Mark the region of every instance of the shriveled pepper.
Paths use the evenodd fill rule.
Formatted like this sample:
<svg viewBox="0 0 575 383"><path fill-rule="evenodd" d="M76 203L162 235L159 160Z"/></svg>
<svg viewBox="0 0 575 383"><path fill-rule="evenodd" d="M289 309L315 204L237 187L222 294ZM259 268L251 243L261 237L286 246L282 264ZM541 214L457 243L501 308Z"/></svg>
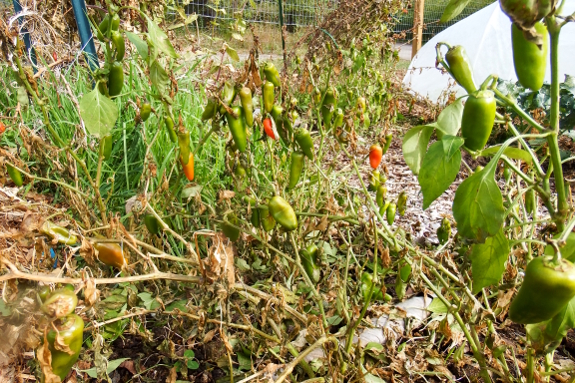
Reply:
<svg viewBox="0 0 575 383"><path fill-rule="evenodd" d="M307 129L303 128L299 128L295 134L295 140L299 145L305 155L312 161L314 157L313 150L314 148L312 139L310 133Z"/></svg>
<svg viewBox="0 0 575 383"><path fill-rule="evenodd" d="M234 99L236 95L236 90L234 86L231 82L227 81L226 81L222 90L221 95L221 101L226 105L231 106ZM226 109L222 106L220 106L220 113L224 114L225 112L226 114Z"/></svg>
<svg viewBox="0 0 575 383"><path fill-rule="evenodd" d="M62 244L73 245L77 243L77 236L70 233L70 231L49 221L45 221L40 230L44 234L57 241Z"/></svg>
<svg viewBox="0 0 575 383"><path fill-rule="evenodd" d="M288 189L292 189L296 186L299 181L304 165L305 156L302 152L296 151L291 154L290 172Z"/></svg>
<svg viewBox="0 0 575 383"><path fill-rule="evenodd" d="M8 174L10 178L14 183L18 187L23 185L23 180L22 175L20 171L14 167L8 164L6 166Z"/></svg>
<svg viewBox="0 0 575 383"><path fill-rule="evenodd" d="M268 205L269 211L273 218L285 229L289 231L297 229L298 224L297 217L292 207L286 200L279 196L275 196L269 201Z"/></svg>
<svg viewBox="0 0 575 383"><path fill-rule="evenodd" d="M364 97L358 97L356 105L359 113L362 114L366 111L366 101Z"/></svg>
<svg viewBox="0 0 575 383"><path fill-rule="evenodd" d="M408 196L407 195L403 190L398 197L397 202L397 210L400 216L404 216L405 214L406 205Z"/></svg>
<svg viewBox="0 0 575 383"><path fill-rule="evenodd" d="M244 112L244 116L247 126L252 127L254 122L253 113L253 107L252 92L248 87L244 87L240 90L239 94L242 106Z"/></svg>
<svg viewBox="0 0 575 383"><path fill-rule="evenodd" d="M263 95L264 109L267 113L271 112L274 105L275 98L274 93L274 84L268 81L266 81L263 86Z"/></svg>
<svg viewBox="0 0 575 383"><path fill-rule="evenodd" d="M51 355L51 365L53 373L59 377L63 382L71 369L78 359L82 347L83 339L84 322L82 318L76 314L71 314L58 321L56 325L56 330L52 329L47 333L46 338ZM55 343L58 336L60 345L68 346L72 354L60 350L55 347Z"/></svg>
<svg viewBox="0 0 575 383"><path fill-rule="evenodd" d="M281 82L278 71L277 70L274 64L270 62L267 62L264 67L264 74L267 80L277 87L281 87Z"/></svg>
<svg viewBox="0 0 575 383"><path fill-rule="evenodd" d="M49 294L41 306L41 310L49 316L53 318L61 318L69 315L73 313L78 303L78 299L73 289L71 290L67 288L60 288Z"/></svg>
<svg viewBox="0 0 575 383"><path fill-rule="evenodd" d="M97 258L102 262L107 265L115 267L121 269L126 263L122 249L118 244L114 243L95 243L94 247L98 252Z"/></svg>
<svg viewBox="0 0 575 383"><path fill-rule="evenodd" d="M111 34L111 39L114 46L116 50L115 60L119 62L123 61L125 54L125 40L121 33L118 31L113 31Z"/></svg>
<svg viewBox="0 0 575 383"><path fill-rule="evenodd" d="M386 219L388 224L391 225L394 223L395 216L396 212L396 204L394 203L389 203L386 210Z"/></svg>
<svg viewBox="0 0 575 383"><path fill-rule="evenodd" d="M462 137L464 138L466 147L475 151L483 149L487 142L491 133L494 124L496 111L496 103L494 93L489 90L483 90L469 96L465 104L462 117L461 126Z"/></svg>
<svg viewBox="0 0 575 383"><path fill-rule="evenodd" d="M379 144L375 144L370 147L369 154L370 166L374 169L378 168L381 162L383 153L381 146Z"/></svg>
<svg viewBox="0 0 575 383"><path fill-rule="evenodd" d="M148 214L143 217L144 219L144 223L147 229L150 233L150 234L155 235L159 234L160 230L160 225L157 219L154 215L150 214Z"/></svg>
<svg viewBox="0 0 575 383"><path fill-rule="evenodd" d="M246 129L243 120L242 115L243 113L241 107L236 106L232 108L233 113L238 117L234 117L231 113L226 113L229 128L235 143L237 145L239 152L245 152L247 145Z"/></svg>
<svg viewBox="0 0 575 383"><path fill-rule="evenodd" d="M212 119L215 115L217 108L217 104L215 100L211 98L210 98L206 106L203 111L201 118L202 121L206 121Z"/></svg>
<svg viewBox="0 0 575 383"><path fill-rule="evenodd" d="M502 10L511 20L511 21L519 24L524 28L530 28L537 22L549 15L553 10L557 2L554 0L541 0L537 1L527 0L500 0L500 5Z"/></svg>
<svg viewBox="0 0 575 383"><path fill-rule="evenodd" d="M445 56L446 61L453 76L456 81L460 85L470 94L476 91L478 89L475 85L470 61L463 47L459 45L449 48Z"/></svg>
<svg viewBox="0 0 575 383"><path fill-rule="evenodd" d="M542 44L540 49L534 42L528 41L525 37L523 32L516 24L512 24L512 37L513 57L515 72L521 85L534 91L538 91L542 86L544 82L546 71L548 57L549 41L549 36L547 28L542 22L535 23L535 29L542 37Z"/></svg>
<svg viewBox="0 0 575 383"><path fill-rule="evenodd" d="M111 66L108 78L107 87L108 85L108 92L111 97L116 96L120 94L124 85L124 75L122 63L118 62L114 62Z"/></svg>
<svg viewBox="0 0 575 383"><path fill-rule="evenodd" d="M526 324L537 323L550 319L560 312L575 295L575 268L572 263L564 259L558 264L553 264L553 257L544 256L535 258L529 262L525 271L525 278L517 294L511 303L509 310L509 317L513 322Z"/></svg>
<svg viewBox="0 0 575 383"><path fill-rule="evenodd" d="M317 263L317 257L318 249L316 245L312 244L305 249L301 251L301 262L304 269L312 282L316 283L320 281L321 276L321 272Z"/></svg>
<svg viewBox="0 0 575 383"><path fill-rule="evenodd" d="M181 161L183 171L188 181L193 181L194 177L194 156L192 152L189 152L188 156L188 160L187 164L182 163Z"/></svg>
<svg viewBox="0 0 575 383"><path fill-rule="evenodd" d="M233 213L229 213L224 219L224 221L221 225L222 233L233 242L238 240L240 236L240 230L233 226L238 226L238 220L237 216Z"/></svg>
<svg viewBox="0 0 575 383"><path fill-rule="evenodd" d="M146 103L143 104L140 109L140 117L143 122L147 121L151 114L151 104L146 102Z"/></svg>

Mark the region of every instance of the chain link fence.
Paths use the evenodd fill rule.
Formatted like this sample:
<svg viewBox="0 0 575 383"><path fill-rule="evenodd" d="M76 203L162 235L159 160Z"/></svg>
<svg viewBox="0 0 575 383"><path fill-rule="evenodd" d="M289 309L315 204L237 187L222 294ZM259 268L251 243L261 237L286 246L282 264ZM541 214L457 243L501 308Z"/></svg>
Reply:
<svg viewBox="0 0 575 383"><path fill-rule="evenodd" d="M425 3L424 16L423 43L427 42L434 36L450 26L465 18L496 1L497 0L472 0L465 8L462 13L452 20L446 23L438 23L449 0L428 0ZM400 34L405 32L405 37L401 38L402 41L409 41L413 39L413 32L414 9L413 7L400 16L398 21L394 28L394 32Z"/></svg>

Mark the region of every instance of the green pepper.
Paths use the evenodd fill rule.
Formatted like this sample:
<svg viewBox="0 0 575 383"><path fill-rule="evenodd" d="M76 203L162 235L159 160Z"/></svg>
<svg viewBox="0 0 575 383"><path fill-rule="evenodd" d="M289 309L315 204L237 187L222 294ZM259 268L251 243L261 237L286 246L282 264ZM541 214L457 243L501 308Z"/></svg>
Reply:
<svg viewBox="0 0 575 383"><path fill-rule="evenodd" d="M377 170L373 170L373 171L370 176L369 190L373 191L377 191L381 183L380 180L380 172Z"/></svg>
<svg viewBox="0 0 575 383"><path fill-rule="evenodd" d="M14 183L15 185L19 187L23 185L23 180L21 172L17 169L11 165L8 164L6 165L8 174L10 178Z"/></svg>
<svg viewBox="0 0 575 383"><path fill-rule="evenodd" d="M380 185L377 187L376 196L376 202L379 208L382 208L384 205L385 201L385 197L387 193L387 189L385 185Z"/></svg>
<svg viewBox="0 0 575 383"><path fill-rule="evenodd" d="M247 126L252 127L254 122L253 113L253 106L252 93L250 89L246 87L244 87L240 90L239 94L242 106L244 112L244 116Z"/></svg>
<svg viewBox="0 0 575 383"><path fill-rule="evenodd" d="M263 71L267 81L271 82L274 86L279 87L281 87L281 82L279 74L274 64L270 62L267 62L264 67Z"/></svg>
<svg viewBox="0 0 575 383"><path fill-rule="evenodd" d="M234 99L236 95L236 91L234 86L231 82L227 81L226 81L222 90L221 96L221 100L225 105L230 106L231 106ZM220 113L222 114L226 113L226 109L222 106L220 106Z"/></svg>
<svg viewBox="0 0 575 383"><path fill-rule="evenodd" d="M312 161L314 157L313 151L314 147L312 138L308 130L304 128L299 128L295 134L295 140L299 145L305 155Z"/></svg>
<svg viewBox="0 0 575 383"><path fill-rule="evenodd" d="M529 189L525 194L525 207L528 214L535 215L537 211L537 202L536 193L534 189Z"/></svg>
<svg viewBox="0 0 575 383"><path fill-rule="evenodd" d="M234 172L235 176L241 179L245 178L245 177L247 173L246 168L239 162L237 162Z"/></svg>
<svg viewBox="0 0 575 383"><path fill-rule="evenodd" d="M398 197L397 202L397 210L400 216L404 216L405 214L406 205L408 196L407 195L403 190Z"/></svg>
<svg viewBox="0 0 575 383"><path fill-rule="evenodd" d="M62 244L73 245L77 243L77 236L70 233L70 231L49 221L45 221L40 230L44 234Z"/></svg>
<svg viewBox="0 0 575 383"><path fill-rule="evenodd" d="M560 264L553 264L553 257L543 256L534 259L529 262L525 271L525 278L516 296L511 303L509 310L509 317L513 322L526 324L542 322L552 318L564 308L575 295L575 268L572 263L564 259L561 260Z"/></svg>
<svg viewBox="0 0 575 383"><path fill-rule="evenodd" d="M483 90L470 95L467 100L464 107L461 124L461 128L462 136L465 141L465 146L471 150L477 151L483 149L487 142L491 133L495 119L496 109L496 103L493 92L489 90Z"/></svg>
<svg viewBox="0 0 575 383"><path fill-rule="evenodd" d="M362 293L364 301L367 301L369 297L369 293L373 285L374 285L372 273L363 272L361 276L361 282L360 289ZM379 301L384 300L384 296L382 290L376 286L374 286L373 291L371 298L371 301Z"/></svg>
<svg viewBox="0 0 575 383"><path fill-rule="evenodd" d="M51 355L51 365L53 373L59 377L63 382L71 369L78 359L82 347L83 339L84 322L82 318L75 314L71 314L61 320L56 326L57 331L51 328L46 337ZM57 334L60 342L69 347L72 353L71 355L67 352L58 350L55 345Z"/></svg>
<svg viewBox="0 0 575 383"><path fill-rule="evenodd" d="M259 215L260 209L258 208L253 208L251 212L252 213L250 219L250 220L252 224L255 228L259 228L261 223L260 214Z"/></svg>
<svg viewBox="0 0 575 383"><path fill-rule="evenodd" d="M291 158L290 170L289 183L288 188L293 189L297 184L300 178L304 165L305 155L301 152L296 151L292 153Z"/></svg>
<svg viewBox="0 0 575 383"><path fill-rule="evenodd" d="M396 211L396 204L394 203L389 203L386 210L386 215L387 223L391 226L394 222Z"/></svg>
<svg viewBox="0 0 575 383"><path fill-rule="evenodd" d="M448 241L451 234L451 225L449 220L445 217L442 220L441 224L437 230L437 236L439 241L442 245Z"/></svg>
<svg viewBox="0 0 575 383"><path fill-rule="evenodd" d="M100 141L100 152L104 160L108 160L110 158L113 146L113 142L112 137L111 135L105 135Z"/></svg>
<svg viewBox="0 0 575 383"><path fill-rule="evenodd" d="M259 213L259 217L260 223L264 231L268 232L274 229L276 224L276 222L274 218L270 213L269 208L267 205L263 205L258 207Z"/></svg>
<svg viewBox="0 0 575 383"><path fill-rule="evenodd" d="M108 92L111 97L116 96L120 94L124 85L124 75L122 63L118 62L114 62L111 66L109 74L107 83L108 87Z"/></svg>
<svg viewBox="0 0 575 383"><path fill-rule="evenodd" d="M41 306L41 310L49 316L53 318L61 318L72 314L76 308L78 301L78 299L74 291L67 288L60 288L49 294L48 296Z"/></svg>
<svg viewBox="0 0 575 383"><path fill-rule="evenodd" d="M298 224L297 217L292 207L286 200L279 196L275 196L269 201L268 205L269 211L273 218L285 229L289 231L297 229Z"/></svg>
<svg viewBox="0 0 575 383"><path fill-rule="evenodd" d="M512 171L510 167L506 165L505 165L503 173L504 179L507 185L507 182L508 184L510 180L512 175Z"/></svg>
<svg viewBox="0 0 575 383"><path fill-rule="evenodd" d="M520 83L523 87L531 89L533 91L538 91L542 86L545 78L548 56L549 37L547 27L541 22L536 22L535 27L536 31L543 37L541 49L533 42L527 40L524 35L523 31L515 24L512 25L512 35L513 57L515 72Z"/></svg>
<svg viewBox="0 0 575 383"><path fill-rule="evenodd" d="M357 105L358 111L361 115L362 114L365 112L366 108L366 101L364 97L358 97L356 105Z"/></svg>
<svg viewBox="0 0 575 383"><path fill-rule="evenodd" d="M344 122L344 113L342 109L341 108L337 108L335 112L334 124L333 124L336 129L342 127Z"/></svg>
<svg viewBox="0 0 575 383"><path fill-rule="evenodd" d="M317 264L317 257L318 249L316 245L312 244L305 249L301 251L301 262L304 269L312 282L316 283L320 281L321 276L321 272Z"/></svg>
<svg viewBox="0 0 575 383"><path fill-rule="evenodd" d="M104 42L105 38L105 34L107 36L110 20L110 18L109 14L106 14L100 23L98 27L97 36L98 40Z"/></svg>
<svg viewBox="0 0 575 383"><path fill-rule="evenodd" d="M313 90L312 97L315 104L319 104L321 101L322 95L320 89L317 87L316 86Z"/></svg>
<svg viewBox="0 0 575 383"><path fill-rule="evenodd" d="M329 87L326 91L323 102L321 110L322 117L322 121L327 130L331 129L332 123L332 119L334 112L334 106L336 103L337 91L333 87Z"/></svg>
<svg viewBox="0 0 575 383"><path fill-rule="evenodd" d="M48 297L51 293L50 287L45 285L45 286L40 287L40 288L38 291L38 295L42 303L43 302L44 302Z"/></svg>
<svg viewBox="0 0 575 383"><path fill-rule="evenodd" d="M111 19L111 30L113 31L117 31L119 30L120 22L120 18L118 14L114 14Z"/></svg>
<svg viewBox="0 0 575 383"><path fill-rule="evenodd" d="M107 84L107 80L99 80L97 86L100 93L101 94L107 97L109 97L109 94Z"/></svg>
<svg viewBox="0 0 575 383"><path fill-rule="evenodd" d="M263 86L263 98L264 108L265 112L269 113L271 112L274 105L275 98L274 93L274 84L268 81L266 81Z"/></svg>
<svg viewBox="0 0 575 383"><path fill-rule="evenodd" d="M470 94L477 90L473 78L473 74L470 61L463 47L459 45L449 48L445 56L446 61L449 67L450 72L459 85L460 85Z"/></svg>
<svg viewBox="0 0 575 383"><path fill-rule="evenodd" d="M171 141L174 143L178 142L178 137L176 132L175 131L173 118L168 115L167 114L164 118L165 125L169 135Z"/></svg>
<svg viewBox="0 0 575 383"><path fill-rule="evenodd" d="M98 260L109 266L112 266L120 269L127 264L121 247L116 243L95 243L94 247L98 252L97 256Z"/></svg>
<svg viewBox="0 0 575 383"><path fill-rule="evenodd" d="M141 106L140 111L140 117L143 122L147 121L151 114L151 104L149 103L145 103Z"/></svg>
<svg viewBox="0 0 575 383"><path fill-rule="evenodd" d="M184 131L180 131L177 133L178 137L178 141L180 152L180 160L183 165L187 165L189 161L190 155L190 136L189 132L185 131L185 129L182 130Z"/></svg>
<svg viewBox="0 0 575 383"><path fill-rule="evenodd" d="M382 155L385 155L389 149L393 139L393 134L387 134L389 135L385 135L385 143L382 151Z"/></svg>
<svg viewBox="0 0 575 383"><path fill-rule="evenodd" d="M276 130L282 140L286 145L290 142L288 133L289 129L285 126L288 119L283 117L283 113L284 111L282 107L278 105L274 105L270 113L275 123ZM291 125L290 128L291 130Z"/></svg>
<svg viewBox="0 0 575 383"><path fill-rule="evenodd" d="M144 223L147 229L150 233L150 234L155 235L159 234L160 230L160 224L158 220L154 215L148 214L143 217L144 219Z"/></svg>
<svg viewBox="0 0 575 383"><path fill-rule="evenodd" d="M229 213L224 219L224 221L221 225L222 233L233 242L238 240L240 236L240 230L233 226L238 226L238 220L237 216L233 213Z"/></svg>
<svg viewBox="0 0 575 383"><path fill-rule="evenodd" d="M216 101L212 98L210 98L206 106L203 111L201 118L202 121L206 121L212 119L215 115L217 109L217 105Z"/></svg>
<svg viewBox="0 0 575 383"><path fill-rule="evenodd" d="M115 60L119 62L123 61L125 54L125 40L121 33L118 31L113 31L111 34L111 40L116 50Z"/></svg>
<svg viewBox="0 0 575 383"><path fill-rule="evenodd" d="M229 113L226 113L229 128L235 143L237 145L239 152L245 152L247 145L246 129L243 121L242 114L242 107L236 106L232 108L233 113L238 116L236 117Z"/></svg>

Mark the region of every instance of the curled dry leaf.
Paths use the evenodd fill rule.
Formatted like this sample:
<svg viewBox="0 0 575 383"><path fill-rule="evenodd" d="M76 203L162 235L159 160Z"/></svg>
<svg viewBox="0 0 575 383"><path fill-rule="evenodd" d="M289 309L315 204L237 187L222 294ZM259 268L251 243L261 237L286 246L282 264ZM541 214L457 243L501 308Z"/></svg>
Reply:
<svg viewBox="0 0 575 383"><path fill-rule="evenodd" d="M84 258L88 265L93 266L95 265L95 261L96 257L94 248L90 242L84 238L82 238L82 243L79 251L80 255Z"/></svg>
<svg viewBox="0 0 575 383"><path fill-rule="evenodd" d="M42 345L38 348L37 353L37 358L40 365L41 369L44 379L44 383L61 383L60 377L54 374L51 364L52 362L52 356L48 346L47 336L47 332L45 332L44 337L44 341Z"/></svg>
<svg viewBox="0 0 575 383"><path fill-rule="evenodd" d="M54 342L54 348L59 351L67 353L69 355L73 355L74 351L70 349L69 345L65 343L64 339L63 338L56 329L56 336Z"/></svg>
<svg viewBox="0 0 575 383"><path fill-rule="evenodd" d="M88 307L92 307L97 302L98 302L100 295L100 290L96 289L96 285L93 278L88 278L85 283L86 285L84 292L84 299L85 303Z"/></svg>

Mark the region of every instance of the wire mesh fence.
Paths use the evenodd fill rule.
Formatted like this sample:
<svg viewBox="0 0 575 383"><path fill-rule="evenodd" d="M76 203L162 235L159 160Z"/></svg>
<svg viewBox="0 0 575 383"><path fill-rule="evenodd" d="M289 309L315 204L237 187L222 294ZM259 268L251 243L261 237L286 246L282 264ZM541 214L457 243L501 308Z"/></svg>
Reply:
<svg viewBox="0 0 575 383"><path fill-rule="evenodd" d="M446 23L439 23L442 13L450 0L428 0L425 2L424 17L423 42L426 42L434 36L448 27L465 18L496 1L497 0L472 0L465 8L461 14L452 20ZM400 16L394 28L395 33L400 33L405 32L405 37L400 40L408 41L414 38L412 32L414 16L414 9L412 8Z"/></svg>

